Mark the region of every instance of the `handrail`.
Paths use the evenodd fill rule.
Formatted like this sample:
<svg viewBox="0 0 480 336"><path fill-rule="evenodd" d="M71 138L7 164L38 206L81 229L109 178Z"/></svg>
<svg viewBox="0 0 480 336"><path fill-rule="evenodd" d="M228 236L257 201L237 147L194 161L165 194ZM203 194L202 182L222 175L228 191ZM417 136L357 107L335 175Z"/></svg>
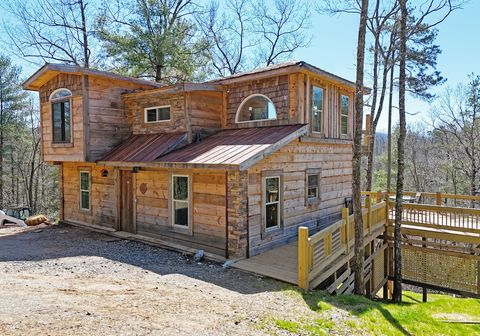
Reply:
<svg viewBox="0 0 480 336"><path fill-rule="evenodd" d="M444 200L452 199L452 200L475 201L480 202L480 195L476 196L477 195L469 195L455 194L435 192L417 192L408 191L404 192L404 196L410 196L410 197L419 195L420 197L425 198L434 199L437 205L442 205ZM377 202L386 198L385 196L393 196L397 193L393 192L379 191L363 191L361 194L365 196L369 196L374 198Z"/></svg>
<svg viewBox="0 0 480 336"><path fill-rule="evenodd" d="M304 227L298 227L298 284L300 288L308 289L315 286L315 284L330 273L322 272L329 267L337 258L343 255L348 257L354 240L354 216L349 214L349 208L344 208L342 212L342 219L322 230L310 236L308 228ZM388 216L388 202L373 204L368 201L362 211L365 237L367 237L373 232L381 226L386 227Z"/></svg>

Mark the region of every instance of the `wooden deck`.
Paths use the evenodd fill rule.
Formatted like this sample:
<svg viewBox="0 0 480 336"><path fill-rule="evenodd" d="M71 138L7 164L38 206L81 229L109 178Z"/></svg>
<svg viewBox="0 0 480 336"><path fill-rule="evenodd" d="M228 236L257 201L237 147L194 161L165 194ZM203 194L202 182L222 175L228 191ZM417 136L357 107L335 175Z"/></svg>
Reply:
<svg viewBox="0 0 480 336"><path fill-rule="evenodd" d="M297 273L297 263L298 243L297 241L272 249L247 259L240 260L234 263L232 267L247 271L264 276L266 276L296 285L298 280Z"/></svg>

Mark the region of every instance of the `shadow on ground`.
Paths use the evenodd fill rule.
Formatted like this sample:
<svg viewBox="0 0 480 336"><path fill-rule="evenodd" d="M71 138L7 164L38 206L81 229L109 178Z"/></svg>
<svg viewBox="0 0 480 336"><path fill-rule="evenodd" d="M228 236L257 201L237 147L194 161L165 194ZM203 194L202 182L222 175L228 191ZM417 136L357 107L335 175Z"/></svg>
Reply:
<svg viewBox="0 0 480 336"><path fill-rule="evenodd" d="M281 282L259 277L236 269L224 269L221 264L207 261L197 263L191 260L191 256L138 242L119 239L100 233L63 224L37 229L29 229L6 235L0 227L0 262L9 261L23 262L48 260L82 256L95 256L126 264L132 265L155 273L159 275L179 274L213 284L243 294L251 294L269 291L278 291L286 286Z"/></svg>
<svg viewBox="0 0 480 336"><path fill-rule="evenodd" d="M375 310L379 311L385 319L385 320L389 322L391 326L398 330L402 335L413 335L407 331L391 313L382 306L380 301L371 300L361 296L349 295L331 296L325 292L321 291L315 291L310 293L304 292L302 295L305 301L313 311L318 311L321 307L321 303L325 302L338 308L347 311L353 315L359 317L370 311ZM413 303L403 303L400 305L408 306Z"/></svg>

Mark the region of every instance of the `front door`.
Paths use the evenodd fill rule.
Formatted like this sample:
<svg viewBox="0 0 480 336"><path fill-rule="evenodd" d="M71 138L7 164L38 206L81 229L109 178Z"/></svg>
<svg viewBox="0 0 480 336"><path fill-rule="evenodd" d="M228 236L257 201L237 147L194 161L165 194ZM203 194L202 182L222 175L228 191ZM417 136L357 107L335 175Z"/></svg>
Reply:
<svg viewBox="0 0 480 336"><path fill-rule="evenodd" d="M134 174L130 171L125 170L121 170L119 178L120 184L120 205L119 203L120 208L119 215L120 231L123 231L132 233L136 233L136 228L134 216L134 187L133 189Z"/></svg>

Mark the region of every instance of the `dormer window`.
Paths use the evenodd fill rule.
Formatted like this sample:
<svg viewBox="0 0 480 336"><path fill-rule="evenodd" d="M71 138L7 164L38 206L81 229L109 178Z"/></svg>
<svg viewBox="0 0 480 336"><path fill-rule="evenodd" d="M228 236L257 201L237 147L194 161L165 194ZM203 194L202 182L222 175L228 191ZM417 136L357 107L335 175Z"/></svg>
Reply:
<svg viewBox="0 0 480 336"><path fill-rule="evenodd" d="M259 94L253 94L248 97L241 103L236 116L236 123L245 122L256 121L269 120L273 120L277 119L277 115L274 104L272 102L269 98L263 95Z"/></svg>
<svg viewBox="0 0 480 336"><path fill-rule="evenodd" d="M145 114L145 122L148 123L158 122L165 121L170 121L171 117L171 107L168 105L164 106L160 106L145 108L144 112Z"/></svg>
<svg viewBox="0 0 480 336"><path fill-rule="evenodd" d="M67 89L58 89L52 93L50 97L52 112L53 143L70 143L72 138L71 133L71 101L72 93Z"/></svg>

